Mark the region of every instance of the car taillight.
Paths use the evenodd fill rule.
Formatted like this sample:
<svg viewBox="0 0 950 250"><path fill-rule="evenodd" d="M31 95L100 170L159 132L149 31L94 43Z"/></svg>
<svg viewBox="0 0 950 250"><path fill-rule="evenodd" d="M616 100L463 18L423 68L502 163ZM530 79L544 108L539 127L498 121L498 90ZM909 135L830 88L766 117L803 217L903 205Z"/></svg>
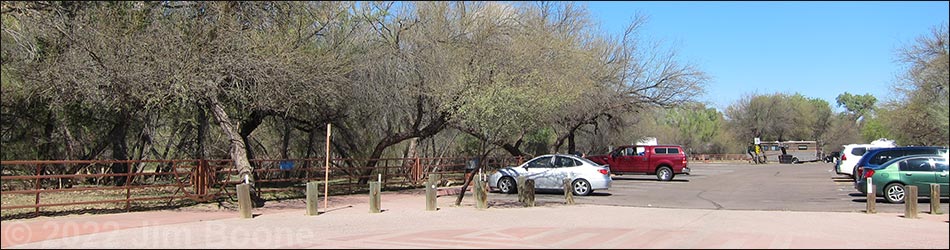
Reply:
<svg viewBox="0 0 950 250"><path fill-rule="evenodd" d="M842 161L847 160L847 158L845 154L842 154L841 159Z"/></svg>
<svg viewBox="0 0 950 250"><path fill-rule="evenodd" d="M863 177L866 179L870 178L874 175L875 171L873 169L869 169L861 168L863 173Z"/></svg>
<svg viewBox="0 0 950 250"><path fill-rule="evenodd" d="M607 175L609 173L607 169L600 169L597 171L604 175Z"/></svg>

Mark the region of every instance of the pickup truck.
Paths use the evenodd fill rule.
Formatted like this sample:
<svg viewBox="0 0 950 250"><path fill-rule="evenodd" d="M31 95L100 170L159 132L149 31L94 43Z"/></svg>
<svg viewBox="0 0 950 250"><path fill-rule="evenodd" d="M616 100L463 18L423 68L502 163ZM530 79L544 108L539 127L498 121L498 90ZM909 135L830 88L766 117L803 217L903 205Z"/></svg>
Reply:
<svg viewBox="0 0 950 250"><path fill-rule="evenodd" d="M602 165L608 165L611 173L619 175L630 174L655 174L660 181L669 181L673 179L674 175L683 174L689 174L690 170L687 165L687 158L681 147L677 145L627 145L619 147L605 155L594 155L586 157L588 159Z"/></svg>

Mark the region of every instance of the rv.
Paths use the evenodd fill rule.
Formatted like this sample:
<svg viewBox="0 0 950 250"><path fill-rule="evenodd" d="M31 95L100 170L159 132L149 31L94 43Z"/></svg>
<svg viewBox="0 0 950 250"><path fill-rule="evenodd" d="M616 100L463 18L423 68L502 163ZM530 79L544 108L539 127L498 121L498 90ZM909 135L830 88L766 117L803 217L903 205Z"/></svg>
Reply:
<svg viewBox="0 0 950 250"><path fill-rule="evenodd" d="M822 157L821 152L816 141L764 141L760 143L763 153L768 161L776 161L782 163L793 163L812 162L819 161ZM783 157L782 155L789 155Z"/></svg>

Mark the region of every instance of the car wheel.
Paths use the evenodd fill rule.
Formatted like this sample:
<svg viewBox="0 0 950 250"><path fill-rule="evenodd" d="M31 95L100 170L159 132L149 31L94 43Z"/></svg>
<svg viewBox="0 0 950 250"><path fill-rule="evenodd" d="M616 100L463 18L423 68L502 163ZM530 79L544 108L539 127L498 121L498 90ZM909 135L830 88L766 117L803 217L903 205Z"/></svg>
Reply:
<svg viewBox="0 0 950 250"><path fill-rule="evenodd" d="M572 191L574 195L582 196L586 196L592 193L594 191L593 190L589 182L583 179L576 179L572 184Z"/></svg>
<svg viewBox="0 0 950 250"><path fill-rule="evenodd" d="M901 183L893 183L886 186L884 190L884 196L886 200L890 203L904 203L905 192L904 187Z"/></svg>
<svg viewBox="0 0 950 250"><path fill-rule="evenodd" d="M658 181L669 181L673 179L673 174L672 170L668 167L663 166L657 169L656 173Z"/></svg>
<svg viewBox="0 0 950 250"><path fill-rule="evenodd" d="M504 193L509 194L516 192L516 188L514 179L506 176L501 178L498 183L498 187L500 191L500 192Z"/></svg>

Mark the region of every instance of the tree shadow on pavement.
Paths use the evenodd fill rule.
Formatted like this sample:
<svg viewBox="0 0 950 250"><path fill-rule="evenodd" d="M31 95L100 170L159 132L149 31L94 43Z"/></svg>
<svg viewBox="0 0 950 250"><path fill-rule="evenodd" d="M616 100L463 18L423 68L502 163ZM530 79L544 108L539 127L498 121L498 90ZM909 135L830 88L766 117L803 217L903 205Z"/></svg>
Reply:
<svg viewBox="0 0 950 250"><path fill-rule="evenodd" d="M489 201L488 208L526 208L522 202L507 200L494 200ZM564 202L557 202L543 201L535 200L535 207L549 207L565 205L567 204Z"/></svg>
<svg viewBox="0 0 950 250"><path fill-rule="evenodd" d="M625 177L613 176L612 179L616 181L617 180L627 180L640 181L661 182L688 182L691 180L683 179L674 179L667 181L662 181L658 180L654 177Z"/></svg>

